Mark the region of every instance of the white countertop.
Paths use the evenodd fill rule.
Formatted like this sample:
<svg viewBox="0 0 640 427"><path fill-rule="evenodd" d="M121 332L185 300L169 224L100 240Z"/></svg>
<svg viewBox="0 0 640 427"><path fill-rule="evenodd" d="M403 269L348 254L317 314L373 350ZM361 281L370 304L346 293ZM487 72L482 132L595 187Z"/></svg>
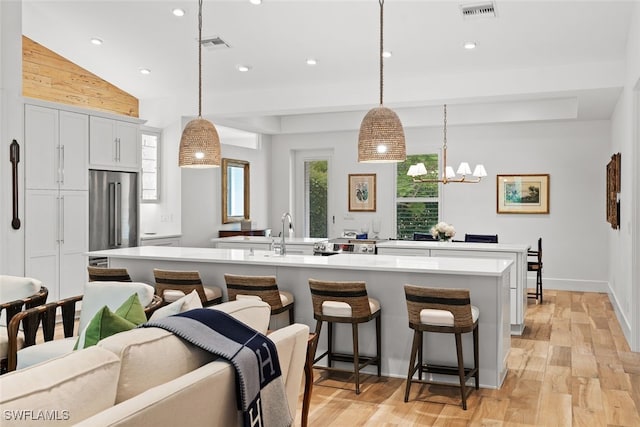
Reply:
<svg viewBox="0 0 640 427"><path fill-rule="evenodd" d="M231 237L215 238L210 239L211 242L216 243L221 242L244 243L262 243L281 242L281 237L271 236L272 237L258 236L229 236ZM312 245L317 242L327 241L327 238L292 237L294 238L285 237L285 243L304 245Z"/></svg>
<svg viewBox="0 0 640 427"><path fill-rule="evenodd" d="M531 245L519 244L505 244L483 243L459 242L422 241L393 240L378 243L375 245L379 248L419 249L461 250L491 252L527 252Z"/></svg>
<svg viewBox="0 0 640 427"><path fill-rule="evenodd" d="M330 256L292 255L280 256L268 251L251 251L240 249L198 248L176 247L141 246L137 247L87 252L86 256L101 257L135 259L146 259L168 261L176 260L209 263L219 263L264 265L298 267L407 272L491 276L500 276L511 266L512 261L508 260L469 258L432 257L428 258L404 256L379 255L342 254Z"/></svg>

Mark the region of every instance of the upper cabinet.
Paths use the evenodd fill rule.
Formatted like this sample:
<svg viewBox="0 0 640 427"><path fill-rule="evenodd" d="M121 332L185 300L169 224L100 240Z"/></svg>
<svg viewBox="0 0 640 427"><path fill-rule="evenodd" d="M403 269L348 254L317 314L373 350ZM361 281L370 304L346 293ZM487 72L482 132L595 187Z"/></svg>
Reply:
<svg viewBox="0 0 640 427"><path fill-rule="evenodd" d="M89 133L89 115L33 105L25 105L25 163L26 183L27 189L76 190L88 190L87 160Z"/></svg>
<svg viewBox="0 0 640 427"><path fill-rule="evenodd" d="M100 117L90 116L89 163L91 168L123 170L138 170L140 166L139 129L139 124Z"/></svg>

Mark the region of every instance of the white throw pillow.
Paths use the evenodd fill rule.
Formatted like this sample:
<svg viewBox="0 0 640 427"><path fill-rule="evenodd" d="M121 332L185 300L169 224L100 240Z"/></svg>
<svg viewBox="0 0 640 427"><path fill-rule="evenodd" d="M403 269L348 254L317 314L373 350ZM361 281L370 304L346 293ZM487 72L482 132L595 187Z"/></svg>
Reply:
<svg viewBox="0 0 640 427"><path fill-rule="evenodd" d="M190 294L186 295L175 301L167 305L156 310L149 319L151 320L157 320L197 308L203 308L198 292L194 290Z"/></svg>

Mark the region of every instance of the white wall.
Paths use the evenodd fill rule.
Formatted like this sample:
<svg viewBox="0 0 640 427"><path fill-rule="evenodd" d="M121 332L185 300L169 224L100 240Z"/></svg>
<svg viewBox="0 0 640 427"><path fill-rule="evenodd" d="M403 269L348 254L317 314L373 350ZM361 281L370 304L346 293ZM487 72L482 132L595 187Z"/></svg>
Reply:
<svg viewBox="0 0 640 427"><path fill-rule="evenodd" d="M24 156L22 90L22 48L21 39L22 5L21 1L1 2L0 3L0 139L2 143L0 147L0 242L0 274L6 274L22 276L24 272L24 173ZM12 213L12 169L9 160L9 145L14 138L20 143L19 182L19 217L22 223L20 230L15 230L11 227Z"/></svg>
<svg viewBox="0 0 640 427"><path fill-rule="evenodd" d="M181 173L182 233L182 246L211 247L210 239L218 236L218 230L223 229L239 228L239 223L222 225L221 202L221 169L182 169ZM271 147L270 137L263 137L259 144L258 149L245 148L231 145L222 144L221 151L222 157L250 161L250 216L255 228L260 229L268 227L269 222L270 203L269 194L271 186L271 167L269 163Z"/></svg>
<svg viewBox="0 0 640 427"><path fill-rule="evenodd" d="M490 175L480 184L449 184L444 187L442 219L453 224L461 237L466 233L498 233L501 242L535 244L539 236L543 237L545 288L605 291L608 272L607 224L604 215L605 169L609 154L610 125L608 121L476 125L448 127L449 164L456 164L465 159L471 163L483 162ZM272 226L277 227L281 213L289 209L289 180L291 172L290 153L295 150L329 147L334 149L335 191L330 192L335 208L337 233L377 217L383 220L381 237L394 236L394 195L395 165L357 164L357 131L273 136L272 153ZM550 215L496 215L496 174L514 174L519 173L550 173ZM348 213L347 208L347 177L349 173L377 173L377 213ZM405 129L408 154L439 148L442 143L442 129L438 127Z"/></svg>
<svg viewBox="0 0 640 427"><path fill-rule="evenodd" d="M638 307L640 303L640 291L638 285L640 278L640 233L639 215L640 203L640 174L638 170L640 166L640 107L637 93L640 89L640 4L635 4L628 40L625 85L612 117L611 153L621 152L621 191L620 195L621 215L620 229L608 231L607 236L610 247L609 259L610 267L609 280L609 292L619 320L626 337L635 351L640 351L640 315L638 315Z"/></svg>

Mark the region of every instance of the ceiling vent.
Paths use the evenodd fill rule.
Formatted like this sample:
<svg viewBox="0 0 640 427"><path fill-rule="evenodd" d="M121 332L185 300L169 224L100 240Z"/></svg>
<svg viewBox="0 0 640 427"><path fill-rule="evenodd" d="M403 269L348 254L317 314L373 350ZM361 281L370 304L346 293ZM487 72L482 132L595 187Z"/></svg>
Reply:
<svg viewBox="0 0 640 427"><path fill-rule="evenodd" d="M493 1L489 1L487 2L477 3L461 4L460 7L462 15L465 20L473 19L486 18L494 18L497 16L496 13L495 5Z"/></svg>
<svg viewBox="0 0 640 427"><path fill-rule="evenodd" d="M226 49L231 47L228 43L221 38L217 36L209 38L205 39L202 39L201 44L201 45L209 50L213 50Z"/></svg>

